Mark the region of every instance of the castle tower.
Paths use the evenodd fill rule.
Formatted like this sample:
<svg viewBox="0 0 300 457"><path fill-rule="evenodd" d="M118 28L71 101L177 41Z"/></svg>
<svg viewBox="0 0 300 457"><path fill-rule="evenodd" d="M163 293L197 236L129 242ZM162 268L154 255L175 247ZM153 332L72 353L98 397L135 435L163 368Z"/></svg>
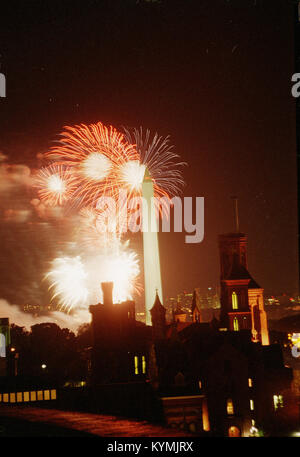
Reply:
<svg viewBox="0 0 300 457"><path fill-rule="evenodd" d="M221 327L225 327L232 331L247 330L251 331L253 342L260 342L264 345L269 345L269 340L266 314L264 309L263 290L252 277L248 271L247 258L247 236L239 231L237 203L237 199L234 197L235 209L236 232L219 235L220 270L221 290L221 312L220 317Z"/></svg>
<svg viewBox="0 0 300 457"><path fill-rule="evenodd" d="M237 254L232 256L232 263L230 273L223 277L221 275L221 316L220 314L221 325L231 330L251 330L252 328L251 311L248 299L248 285L251 279L251 277L246 268L239 262L239 258Z"/></svg>
<svg viewBox="0 0 300 457"><path fill-rule="evenodd" d="M234 256L237 256L239 264L248 269L247 254L247 238L246 234L242 233L231 233L219 235L219 243L220 261L221 279L224 279L229 276L233 265Z"/></svg>
<svg viewBox="0 0 300 457"><path fill-rule="evenodd" d="M113 302L113 282L102 282L103 303L99 303L94 305L90 305L89 310L92 316L91 326L92 330L92 384L115 382L122 382L130 380L134 373L134 358L132 355L132 347L136 346L136 337L135 304L133 301L127 301L115 304Z"/></svg>

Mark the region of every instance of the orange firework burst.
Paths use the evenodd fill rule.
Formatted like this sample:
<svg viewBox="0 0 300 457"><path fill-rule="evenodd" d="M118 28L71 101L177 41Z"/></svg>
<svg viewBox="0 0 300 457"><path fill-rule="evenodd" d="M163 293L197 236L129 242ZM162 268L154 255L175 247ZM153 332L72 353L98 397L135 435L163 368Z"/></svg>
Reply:
<svg viewBox="0 0 300 457"><path fill-rule="evenodd" d="M98 122L97 124L85 125L83 124L72 127L67 125L61 135L61 139L58 145L52 148L45 156L62 164L66 165L72 170L77 181L78 187L74 196L83 206L94 205L99 197L105 195L109 195L114 196L117 192L119 168L127 162L132 161L137 161L139 158L134 146L126 141L124 135L111 126L109 128Z"/></svg>
<svg viewBox="0 0 300 457"><path fill-rule="evenodd" d="M70 169L63 165L57 164L53 164L38 171L34 180L34 186L38 188L38 193L41 200L49 206L61 205L71 198L76 188L76 180Z"/></svg>

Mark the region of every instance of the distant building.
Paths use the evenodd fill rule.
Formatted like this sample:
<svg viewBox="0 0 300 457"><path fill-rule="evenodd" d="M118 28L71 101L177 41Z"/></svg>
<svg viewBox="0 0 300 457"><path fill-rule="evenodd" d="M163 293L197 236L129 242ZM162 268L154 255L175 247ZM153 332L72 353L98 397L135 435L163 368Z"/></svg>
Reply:
<svg viewBox="0 0 300 457"><path fill-rule="evenodd" d="M181 319L185 319L186 322L193 322L192 308L192 304L195 297L193 296L196 294L198 308L203 310L202 314L204 321L209 321L214 314L213 310L216 310L220 308L220 299L218 289L217 287L196 287L193 292L189 292L185 291L177 295L177 297L169 297L165 299L164 304L166 308L166 312L167 320L171 321L174 316L174 312L177 313L179 309L181 314L186 314L186 317L182 317Z"/></svg>
<svg viewBox="0 0 300 457"><path fill-rule="evenodd" d="M47 313L53 312L58 310L58 306L54 304L51 303L46 305L32 304L25 304L21 306L22 311L26 313L29 313L36 316L48 314Z"/></svg>

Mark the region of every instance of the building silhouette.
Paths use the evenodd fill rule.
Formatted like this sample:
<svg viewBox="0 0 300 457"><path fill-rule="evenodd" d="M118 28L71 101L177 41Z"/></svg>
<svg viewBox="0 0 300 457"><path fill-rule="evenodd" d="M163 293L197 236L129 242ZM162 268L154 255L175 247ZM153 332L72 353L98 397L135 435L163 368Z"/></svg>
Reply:
<svg viewBox="0 0 300 457"><path fill-rule="evenodd" d="M92 360L92 383L96 385L99 384L115 382L127 382L143 378L145 378L148 355L149 337L152 331L143 324L136 321L135 314L135 305L134 301L127 301L115 304L113 302L113 282L103 282L101 284L103 295L103 302L96 305L91 305L89 309L92 315L92 333L93 337Z"/></svg>
<svg viewBox="0 0 300 457"><path fill-rule="evenodd" d="M190 306L192 320L188 321L179 304L173 309L173 318L167 322L166 311L157 293L151 311L152 327L135 320L135 302L129 301L115 305L112 300L112 283L102 283L104 302L91 306L93 338L92 353L92 373L91 384L95 387L105 386L115 392L116 386L122 391L117 400L121 411L124 398L137 399L136 412L140 406L140 416L142 416L146 397L147 410L151 417L159 417L172 427L179 427L200 434L210 433L216 436L248 436L261 430L271 434L278 420L278 411L287 406L292 378L292 371L284 366L280 345L270 345L266 315L263 300L263 290L249 274L247 260L247 237L242 232L219 235L221 302L221 311L219 320L214 316L210 322L202 322L200 303L195 289ZM117 401L110 396L111 406Z"/></svg>

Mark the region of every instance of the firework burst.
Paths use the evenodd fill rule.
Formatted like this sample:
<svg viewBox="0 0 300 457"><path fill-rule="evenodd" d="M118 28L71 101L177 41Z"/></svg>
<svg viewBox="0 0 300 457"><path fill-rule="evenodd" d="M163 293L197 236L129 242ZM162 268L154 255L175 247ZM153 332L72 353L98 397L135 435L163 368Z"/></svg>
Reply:
<svg viewBox="0 0 300 457"><path fill-rule="evenodd" d="M60 205L67 201L79 210L79 226L76 231L77 257L60 257L54 260L50 270L46 275L55 299L63 311L68 311L95 303L101 293L100 286L101 281L114 281L114 303L130 299L141 290L138 282L139 268L137 255L129 249L127 243L122 243L123 234L130 211L128 203L131 197L142 197L142 186L145 176L153 180L154 196L168 199L179 194L184 186L181 167L186 164L179 161L179 156L173 152L173 148L168 137L164 138L155 133L152 137L149 130L135 129L131 133L126 129L124 134L119 132L112 126L108 127L99 122L89 125L66 126L61 134L59 142L45 155L53 164L39 172L37 181L40 199L52 205ZM108 212L97 205L102 197L112 197L117 200L120 190L125 191L125 197L114 212L108 208ZM107 227L107 219L111 225Z"/></svg>
<svg viewBox="0 0 300 457"><path fill-rule="evenodd" d="M137 279L140 272L137 255L132 251L128 250L128 246L126 244L122 246L118 245L109 254L98 253L91 255L57 258L53 260L50 271L44 276L50 283L49 289L53 291L52 299L57 301L61 311L68 312L80 308L87 308L90 304L94 304L99 300L100 288L100 283L104 281L112 281L114 284L113 295L114 303L118 303L132 298L133 294L140 293L141 288Z"/></svg>
<svg viewBox="0 0 300 457"><path fill-rule="evenodd" d="M80 257L78 256L73 258L69 257L57 258L53 260L51 269L44 278L49 280L51 284L49 289L54 291L52 298L53 299L57 298L61 311L70 311L73 307L77 307L86 305L89 293L87 285L87 273Z"/></svg>
<svg viewBox="0 0 300 457"><path fill-rule="evenodd" d="M76 188L76 180L71 170L63 165L57 164L53 164L38 171L38 172L34 178L34 186L38 188L38 194L41 200L48 206L55 206L64 204L66 201L70 200Z"/></svg>
<svg viewBox="0 0 300 457"><path fill-rule="evenodd" d="M127 173L123 171L123 175L127 178L132 178L130 183L132 186L135 180L141 186L143 178L140 181L141 172L147 168L154 184L154 190L157 197L162 196L171 197L179 194L185 184L182 174L182 168L186 163L178 161L179 155L173 152L173 146L171 145L169 136L164 138L155 133L151 140L151 134L148 128L144 134L142 127L139 129L134 129L132 133L128 130L124 129L126 139L129 143L134 144L139 155L139 167L135 166L135 174L131 168L132 173ZM126 164L121 166L126 169Z"/></svg>
<svg viewBox="0 0 300 457"><path fill-rule="evenodd" d="M124 135L111 126L109 128L98 122L97 124L85 125L83 124L72 127L67 125L61 135L61 139L58 145L53 147L45 156L46 158L68 166L73 171L74 177L77 181L78 187L74 197L80 205L86 206L95 204L100 196L107 195L115 195L118 181L117 177L120 167L127 162L138 160L138 156L134 146L126 141Z"/></svg>

